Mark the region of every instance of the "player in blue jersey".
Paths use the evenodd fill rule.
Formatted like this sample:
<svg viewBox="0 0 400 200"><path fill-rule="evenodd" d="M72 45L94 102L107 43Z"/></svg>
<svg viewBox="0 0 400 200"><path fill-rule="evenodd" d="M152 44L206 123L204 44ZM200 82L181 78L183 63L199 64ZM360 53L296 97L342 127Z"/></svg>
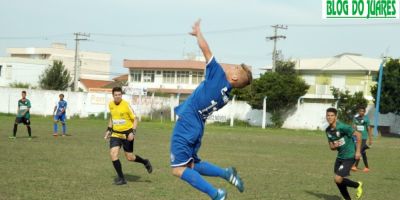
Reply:
<svg viewBox="0 0 400 200"><path fill-rule="evenodd" d="M58 122L60 121L62 125L62 136L66 136L66 115L67 103L64 99L64 95L62 94L59 95L59 100L56 104L54 108L53 114L54 124L54 131L53 136L58 136Z"/></svg>
<svg viewBox="0 0 400 200"><path fill-rule="evenodd" d="M240 192L244 192L244 186L242 181L234 167L222 168L205 161L201 161L197 154L201 144L206 119L214 112L226 105L229 100L229 94L232 88L242 88L250 84L252 80L252 74L248 67L243 64L234 67L222 66L218 63L212 54L207 43L202 34L200 28L200 19L194 25L190 34L196 38L199 46L206 60L206 66L205 79L187 99L187 100L174 109L179 118L174 128L173 133L171 138L170 155L172 171L173 175L179 177L201 192L206 193L212 200L221 200L226 199L227 194L224 189L216 189L201 176L221 177L235 186Z"/></svg>

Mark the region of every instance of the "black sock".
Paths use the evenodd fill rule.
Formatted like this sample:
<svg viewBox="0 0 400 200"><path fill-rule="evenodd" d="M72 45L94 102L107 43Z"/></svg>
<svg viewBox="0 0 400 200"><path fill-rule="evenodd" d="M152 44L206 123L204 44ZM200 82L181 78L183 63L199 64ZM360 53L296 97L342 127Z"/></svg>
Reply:
<svg viewBox="0 0 400 200"><path fill-rule="evenodd" d="M355 163L355 166L358 167L359 161L359 159L357 159Z"/></svg>
<svg viewBox="0 0 400 200"><path fill-rule="evenodd" d="M122 170L122 167L120 162L118 158L117 160L113 161L112 162L115 169L118 175L118 177L123 179L124 177Z"/></svg>
<svg viewBox="0 0 400 200"><path fill-rule="evenodd" d="M364 164L366 168L369 168L367 158L366 152L364 152L363 154L362 152L362 157Z"/></svg>
<svg viewBox="0 0 400 200"><path fill-rule="evenodd" d="M358 182L355 182L349 179L345 178L344 178L342 182L342 184L348 187L356 188L360 185L359 184Z"/></svg>
<svg viewBox="0 0 400 200"><path fill-rule="evenodd" d="M18 124L14 124L13 132L13 136L16 137L17 128Z"/></svg>
<svg viewBox="0 0 400 200"><path fill-rule="evenodd" d="M143 163L141 164L146 164L147 162L142 158L138 155L135 155L136 159L135 158L134 162Z"/></svg>
<svg viewBox="0 0 400 200"><path fill-rule="evenodd" d="M351 199L346 186L343 184L343 182L339 184L337 182L336 184L339 189L341 194L342 194L343 198L347 200L351 200Z"/></svg>
<svg viewBox="0 0 400 200"><path fill-rule="evenodd" d="M31 136L31 127L29 126L27 126L28 134L30 138Z"/></svg>

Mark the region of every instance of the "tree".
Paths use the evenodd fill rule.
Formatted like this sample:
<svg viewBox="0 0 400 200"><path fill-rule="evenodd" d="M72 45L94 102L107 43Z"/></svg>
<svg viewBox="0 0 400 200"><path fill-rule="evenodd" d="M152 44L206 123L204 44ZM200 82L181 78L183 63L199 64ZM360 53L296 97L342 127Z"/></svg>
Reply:
<svg viewBox="0 0 400 200"><path fill-rule="evenodd" d="M362 91L354 93L352 96L348 90L344 91L341 91L337 88L332 87L331 90L334 97L335 101L332 105L337 104L338 116L338 118L342 121L346 123L351 123L354 116L356 114L359 107L367 107L368 103L369 102L365 99Z"/></svg>
<svg viewBox="0 0 400 200"><path fill-rule="evenodd" d="M399 99L400 93L400 59L390 59L385 65L383 70L381 91L380 104L380 112L384 114L391 112L396 114L400 114L400 97ZM374 102L376 105L377 89L377 85L371 86L371 93L374 98Z"/></svg>
<svg viewBox="0 0 400 200"><path fill-rule="evenodd" d="M68 87L71 80L70 74L63 64L62 61L53 61L53 65L47 68L39 78L40 87L43 89L54 90L66 90Z"/></svg>
<svg viewBox="0 0 400 200"><path fill-rule="evenodd" d="M30 86L30 84L29 83L17 82L12 82L14 83L10 83L9 86L13 88L29 88Z"/></svg>
<svg viewBox="0 0 400 200"><path fill-rule="evenodd" d="M254 80L251 85L240 90L233 90L232 94L237 95L238 100L246 100L254 109L262 109L264 96L267 96L266 110L272 114L272 120L276 127L280 127L283 123L282 116L284 114L297 104L298 98L306 94L309 87L302 78L299 77L294 69L295 63L290 61L278 61L276 67L276 72L269 72L262 74L259 79Z"/></svg>

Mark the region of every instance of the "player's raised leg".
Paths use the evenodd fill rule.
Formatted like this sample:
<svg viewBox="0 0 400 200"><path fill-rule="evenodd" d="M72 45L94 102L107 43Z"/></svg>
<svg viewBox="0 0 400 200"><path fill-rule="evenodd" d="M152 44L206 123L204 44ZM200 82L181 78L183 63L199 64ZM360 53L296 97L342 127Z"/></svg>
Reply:
<svg viewBox="0 0 400 200"><path fill-rule="evenodd" d="M214 187L208 182L195 170L189 167L185 166L177 166L172 168L172 173L173 175L178 177L190 184L191 186L200 191L207 194L211 199L219 200L220 199L225 199L226 197L226 191L217 189Z"/></svg>
<svg viewBox="0 0 400 200"><path fill-rule="evenodd" d="M233 167L229 167L224 169L220 167L210 163L208 162L202 161L194 164L194 168L192 168L201 174L201 175L206 176L216 177L220 177L226 180L237 188L240 192L244 192L244 186L243 182L240 177L237 173L236 169Z"/></svg>

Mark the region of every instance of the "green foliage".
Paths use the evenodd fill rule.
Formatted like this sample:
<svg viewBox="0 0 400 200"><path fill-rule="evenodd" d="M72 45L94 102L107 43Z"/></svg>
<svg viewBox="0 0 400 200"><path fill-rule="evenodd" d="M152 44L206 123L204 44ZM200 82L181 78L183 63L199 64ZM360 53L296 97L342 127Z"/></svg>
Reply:
<svg viewBox="0 0 400 200"><path fill-rule="evenodd" d="M254 80L252 84L242 89L234 89L231 94L237 95L237 100L245 100L255 109L263 109L263 100L266 95L267 97L267 101L266 110L273 115L272 120L277 128L283 125L282 115L296 105L298 98L306 94L309 87L302 78L298 76L294 68L295 63L290 61L278 61L277 63L276 72L263 73L259 78Z"/></svg>
<svg viewBox="0 0 400 200"><path fill-rule="evenodd" d="M368 103L368 102L364 97L363 92L357 92L352 95L351 95L349 91L347 89L344 93L337 88L331 87L332 95L333 95L336 102L332 104L337 103L338 117L340 120L347 123L351 123L354 115L356 114L359 107L367 107Z"/></svg>
<svg viewBox="0 0 400 200"><path fill-rule="evenodd" d="M9 86L13 88L29 88L30 86L30 84L29 83L15 82L14 83L10 83Z"/></svg>
<svg viewBox="0 0 400 200"><path fill-rule="evenodd" d="M54 90L66 90L68 87L71 80L70 74L63 64L62 61L54 61L52 66L46 69L43 73L39 78L40 87L43 89Z"/></svg>
<svg viewBox="0 0 400 200"><path fill-rule="evenodd" d="M390 59L386 64L383 70L382 81L381 91L380 104L380 113L387 113L391 112L393 113L400 114L400 97L399 99L400 93L400 59ZM377 85L371 86L371 93L374 98L374 102L376 105L377 89Z"/></svg>
<svg viewBox="0 0 400 200"><path fill-rule="evenodd" d="M297 74L296 73L294 66L295 68L295 62L291 61L287 61L280 60L276 61L276 72L280 74L293 75Z"/></svg>

